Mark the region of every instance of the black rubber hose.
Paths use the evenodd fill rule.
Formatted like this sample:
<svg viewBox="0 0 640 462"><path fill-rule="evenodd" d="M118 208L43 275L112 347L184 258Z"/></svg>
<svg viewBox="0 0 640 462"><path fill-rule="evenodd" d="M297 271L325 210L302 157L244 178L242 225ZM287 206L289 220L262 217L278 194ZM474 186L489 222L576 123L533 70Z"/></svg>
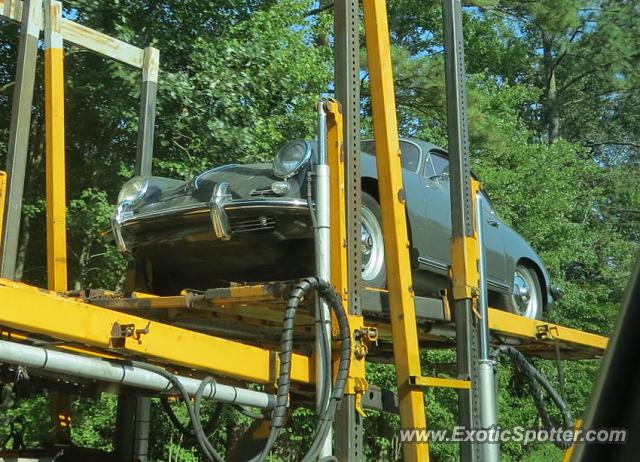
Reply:
<svg viewBox="0 0 640 462"><path fill-rule="evenodd" d="M280 372L275 407L272 413L271 430L263 451L251 460L254 462L264 462L285 426L289 404L289 396L291 372L291 361L293 346L293 330L296 311L302 299L314 289L335 313L339 328L341 345L341 352L338 370L332 391L328 393L324 385L322 392L321 409L327 409L321 416L309 450L302 460L308 462L315 460L330 429L338 406L342 399L348 378L351 356L351 334L347 316L339 296L329 283L314 277L310 277L298 282L291 292L285 312L282 331L280 355ZM200 412L203 395L207 386L216 383L212 377L206 377L198 386L193 405L185 388L175 375L160 367L140 362L134 361L133 365L158 374L164 377L180 392L187 408L191 424L193 428L191 433L181 424L166 402L165 409L173 423L186 434L195 436L206 459L215 462L224 462L207 437L202 427ZM329 341L325 338L322 342L328 356ZM322 460L327 462L335 460L332 456Z"/></svg>
<svg viewBox="0 0 640 462"><path fill-rule="evenodd" d="M310 449L302 460L306 462L315 459L334 419L336 409L342 398L348 377L351 357L351 334L346 313L342 304L341 299L329 283L314 277L309 277L296 284L290 294L284 316L280 353L280 374L278 380L278 390L276 398L276 404L272 414L271 430L263 451L251 460L251 462L260 462L264 461L276 442L286 422L289 399L291 368L291 360L293 345L293 330L296 311L302 299L312 290L316 290L319 296L324 299L336 315L340 331L341 355L336 379L331 394L323 398L321 409L328 409L320 418Z"/></svg>
<svg viewBox="0 0 640 462"><path fill-rule="evenodd" d="M244 406L238 405L234 405L234 407L238 412L251 419L256 420L262 420L266 419L266 416L260 413L254 412Z"/></svg>
<svg viewBox="0 0 640 462"><path fill-rule="evenodd" d="M500 345L492 353L492 358L496 359L503 354L509 356L514 362L517 368L529 378L529 384L535 404L546 428L549 429L553 424L544 402L542 394L542 387L561 412L565 429L571 429L575 425L567 402L563 398L554 388L545 376L543 376L527 358L524 354L512 346L506 345ZM556 442L553 443L562 449L566 449L572 444L569 442Z"/></svg>
<svg viewBox="0 0 640 462"><path fill-rule="evenodd" d="M162 397L160 400L162 407L172 423L186 438L193 438L195 435L192 426L188 427L182 424L171 407L166 397ZM217 403L211 418L207 424L206 428L203 427L206 435L212 434L215 430L216 425L219 419L223 407L222 403ZM249 417L258 418L258 415L252 416L245 414ZM263 415L259 418L265 418Z"/></svg>
<svg viewBox="0 0 640 462"><path fill-rule="evenodd" d="M171 383L173 387L179 391L183 399L189 415L190 421L193 427L194 434L198 442L205 457L212 462L225 462L222 458L212 446L208 440L202 428L201 422L198 417L199 415L199 409L197 414L194 406L191 402L190 396L178 378L173 374L160 367L137 361L132 361L132 365L155 373L164 377ZM200 385L198 392L202 393L204 383L209 384L213 379L207 376ZM198 404L198 397L196 393L196 404ZM211 379L211 381L206 380Z"/></svg>
<svg viewBox="0 0 640 462"><path fill-rule="evenodd" d="M330 430L337 409L342 399L348 378L351 356L351 332L349 326L347 315L342 304L340 297L330 285L324 281L319 281L318 290L321 297L331 306L335 313L339 328L341 344L342 344L340 361L337 375L331 395L331 400L325 413L320 418L320 423L311 447L303 459L303 462L311 462L316 458L327 435Z"/></svg>
<svg viewBox="0 0 640 462"><path fill-rule="evenodd" d="M174 427L178 429L185 437L190 438L195 436L193 429L182 424L172 409L168 400L166 397L161 397L160 402L165 413L169 418Z"/></svg>

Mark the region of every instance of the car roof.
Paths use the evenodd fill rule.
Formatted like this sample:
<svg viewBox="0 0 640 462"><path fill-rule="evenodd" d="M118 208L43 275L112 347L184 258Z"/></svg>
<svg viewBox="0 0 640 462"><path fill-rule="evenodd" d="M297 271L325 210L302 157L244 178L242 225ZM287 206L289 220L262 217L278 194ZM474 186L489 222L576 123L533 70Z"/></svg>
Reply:
<svg viewBox="0 0 640 462"><path fill-rule="evenodd" d="M440 154L448 157L448 154L446 150L432 143L424 141L420 139L411 137L399 137L400 141L403 141L418 145L423 152L427 153L433 150L437 151ZM371 142L376 141L372 138L362 139L362 142Z"/></svg>

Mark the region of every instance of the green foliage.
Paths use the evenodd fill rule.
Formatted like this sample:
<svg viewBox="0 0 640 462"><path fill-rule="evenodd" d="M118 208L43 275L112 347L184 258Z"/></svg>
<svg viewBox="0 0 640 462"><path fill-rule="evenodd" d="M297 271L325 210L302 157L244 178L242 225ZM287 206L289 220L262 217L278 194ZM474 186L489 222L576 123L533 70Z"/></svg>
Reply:
<svg viewBox="0 0 640 462"><path fill-rule="evenodd" d="M8 436L13 436L10 441L7 441L9 448L16 448L16 443L15 436L22 440L22 447L38 448L46 438L50 427L50 423L48 403L46 394L40 393L17 396L14 402L13 406L4 412L0 419L0 431L3 443Z"/></svg>
<svg viewBox="0 0 640 462"><path fill-rule="evenodd" d="M89 447L108 451L113 449L113 445L115 430L115 423L114 418L116 409L117 399L111 395L106 395L101 399L90 399L84 398L76 400L73 405L72 438L75 444L81 447Z"/></svg>
<svg viewBox="0 0 640 462"><path fill-rule="evenodd" d="M476 0L466 3L464 17L470 127L474 166L502 217L540 252L556 283L566 291L566 297L547 315L553 321L604 334L609 333L640 239L640 182L634 181L640 170L640 84L636 72L640 34L640 5L616 0ZM212 165L270 159L278 145L291 138L313 136L313 102L331 87L331 15L305 16L312 3L305 0L241 0L233 2L193 0L137 1L72 0L65 2L79 22L140 46L152 44L162 51L155 144L154 173L183 179ZM67 181L70 278L72 288L118 288L125 260L100 234L108 227L117 190L132 175L137 135L139 72L74 47L66 52ZM391 0L389 6L400 133L447 145L440 0ZM18 275L28 282L45 285L42 76L39 68L34 106ZM78 444L109 450L113 442L115 398L76 400L73 439ZM525 382L507 360L501 360L498 377L501 426L537 428L540 424ZM154 399L151 455L154 460L200 461L196 442L177 433ZM17 26L0 23L0 154L5 156L17 43ZM49 422L46 396L38 393L20 401L7 412L0 434L7 435L11 419L19 415L24 421L24 442L33 448L47 441ZM367 460L394 461L399 457L398 418L371 412L365 422ZM311 410L296 408L271 460L299 460L306 449L315 424ZM598 360L565 363L566 393L575 417L582 414L598 367ZM433 389L426 393L431 428L451 428L455 423L457 400L452 391ZM217 449L226 454L249 425L249 419L226 407L219 415L213 438ZM510 442L502 447L504 461L561 460L561 452L548 444L524 446ZM455 354L451 351L422 351L425 375L455 376ZM395 388L395 376L392 366L370 365L367 380L384 388ZM363 49L363 133L371 134L370 91ZM432 460L458 460L457 444L432 444ZM535 364L557 385L559 375L554 362L538 360ZM182 422L188 420L183 404L171 405ZM203 411L205 423L217 414L209 402Z"/></svg>

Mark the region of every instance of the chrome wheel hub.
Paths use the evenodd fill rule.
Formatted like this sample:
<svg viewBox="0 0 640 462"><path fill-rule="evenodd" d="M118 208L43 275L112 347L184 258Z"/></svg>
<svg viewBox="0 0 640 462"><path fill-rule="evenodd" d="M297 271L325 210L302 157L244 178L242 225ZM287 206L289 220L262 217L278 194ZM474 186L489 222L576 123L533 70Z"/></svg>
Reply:
<svg viewBox="0 0 640 462"><path fill-rule="evenodd" d="M361 243L362 265L362 279L365 281L371 281L378 275L384 264L384 246L381 226L372 211L364 206L361 211L362 222L361 225Z"/></svg>
<svg viewBox="0 0 640 462"><path fill-rule="evenodd" d="M513 283L513 297L514 303L517 313L525 317L532 318L536 317L538 306L538 295L536 291L533 279L528 270L519 268L515 271Z"/></svg>
<svg viewBox="0 0 640 462"><path fill-rule="evenodd" d="M363 264L365 264L365 256L367 259L370 257L373 247L373 239L369 231L363 226L361 226L361 248L363 259Z"/></svg>

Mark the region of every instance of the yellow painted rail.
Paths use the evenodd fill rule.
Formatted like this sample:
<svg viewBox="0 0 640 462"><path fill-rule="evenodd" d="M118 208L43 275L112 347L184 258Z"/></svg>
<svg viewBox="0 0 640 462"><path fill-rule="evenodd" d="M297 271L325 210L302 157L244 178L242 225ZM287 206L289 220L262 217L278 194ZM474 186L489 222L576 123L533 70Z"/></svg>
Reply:
<svg viewBox="0 0 640 462"><path fill-rule="evenodd" d="M269 384L275 383L278 371L277 356L273 351L184 329L99 307L41 289L0 278L0 325L26 332L46 335L57 339L107 350L113 350L112 333L115 323L121 326L131 325L136 330L148 330L148 332L125 338L123 347L116 350L123 354L141 356L171 365L204 371L251 382ZM312 383L315 377L313 357L293 353L292 362L292 381L300 383Z"/></svg>

